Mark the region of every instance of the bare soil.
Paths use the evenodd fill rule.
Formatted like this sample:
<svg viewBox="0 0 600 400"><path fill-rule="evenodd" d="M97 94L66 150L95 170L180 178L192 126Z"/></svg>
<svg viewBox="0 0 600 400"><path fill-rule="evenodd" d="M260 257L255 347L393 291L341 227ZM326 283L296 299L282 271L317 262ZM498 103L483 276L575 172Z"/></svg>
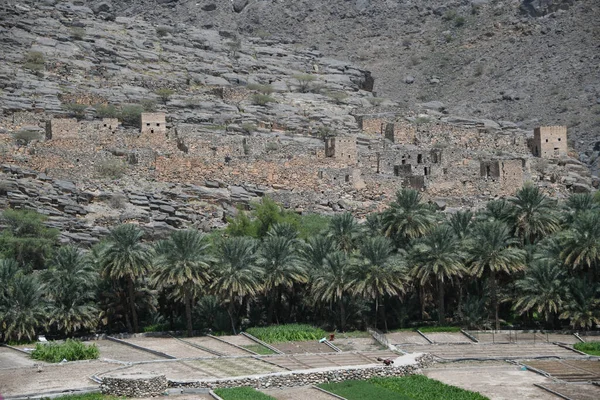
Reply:
<svg viewBox="0 0 600 400"><path fill-rule="evenodd" d="M178 358L190 358L211 357L215 357L214 354L201 350L176 339L172 338L140 337L130 338L123 340L130 343L131 343Z"/></svg>
<svg viewBox="0 0 600 400"><path fill-rule="evenodd" d="M0 369L10 368L14 368L32 366L37 363L42 363L32 359L26 355L5 347L0 347Z"/></svg>
<svg viewBox="0 0 600 400"><path fill-rule="evenodd" d="M459 332L436 332L434 333L425 333L425 336L433 342L436 343L473 343L473 341L463 334Z"/></svg>
<svg viewBox="0 0 600 400"><path fill-rule="evenodd" d="M542 356L554 356L562 358L575 358L582 357L575 352L556 345L544 343L534 344L462 344L418 345L403 345L399 346L403 351L411 352L430 353L442 359L452 360L464 358L474 358L523 359L534 358Z"/></svg>
<svg viewBox="0 0 600 400"><path fill-rule="evenodd" d="M242 335L230 335L228 336L220 336L219 338L233 344L240 346L254 345L257 344L253 341Z"/></svg>
<svg viewBox="0 0 600 400"><path fill-rule="evenodd" d="M185 341L198 345L217 352L224 355L233 356L247 356L252 354L248 352L238 348L236 346L225 343L213 338L205 336L207 337L201 337L181 338Z"/></svg>
<svg viewBox="0 0 600 400"><path fill-rule="evenodd" d="M595 385L589 384L558 383L550 383L548 384L541 385L570 399L575 400L595 400L600 399L600 387Z"/></svg>
<svg viewBox="0 0 600 400"><path fill-rule="evenodd" d="M100 359L113 360L127 362L135 362L157 360L164 360L165 358L140 350L108 340L99 340L97 341L84 342L87 344L95 344L98 348L100 352Z"/></svg>
<svg viewBox="0 0 600 400"><path fill-rule="evenodd" d="M343 351L373 351L384 350L385 348L372 338L336 338L332 343L336 346Z"/></svg>
<svg viewBox="0 0 600 400"><path fill-rule="evenodd" d="M307 341L303 342L289 342L273 343L272 346L287 354L315 353L325 353L336 352L331 348L324 343L320 343L317 341Z"/></svg>
<svg viewBox="0 0 600 400"><path fill-rule="evenodd" d="M391 343L396 344L412 343L415 344L428 344L428 341L424 338L417 332L404 331L400 332L387 333L386 336Z"/></svg>
<svg viewBox="0 0 600 400"><path fill-rule="evenodd" d="M335 400L336 398L320 391L312 387L308 386L306 387L287 388L265 389L261 390L262 392L271 396L278 400Z"/></svg>
<svg viewBox="0 0 600 400"><path fill-rule="evenodd" d="M73 389L78 389L99 386L89 377L119 368L119 365L96 360L94 361L87 361L71 362L63 364L44 364L40 369L36 366L22 368L6 369L0 369L0 392L4 396L12 396L35 393L41 393L58 390Z"/></svg>
<svg viewBox="0 0 600 400"><path fill-rule="evenodd" d="M442 368L433 367L424 371L424 375L451 385L478 392L492 400L523 400L528 399L551 400L559 398L533 385L536 384L547 384L553 381L533 372L521 370L519 366L508 364L493 366L488 365L482 366L479 362L470 364L457 364L453 369L452 364L447 364Z"/></svg>

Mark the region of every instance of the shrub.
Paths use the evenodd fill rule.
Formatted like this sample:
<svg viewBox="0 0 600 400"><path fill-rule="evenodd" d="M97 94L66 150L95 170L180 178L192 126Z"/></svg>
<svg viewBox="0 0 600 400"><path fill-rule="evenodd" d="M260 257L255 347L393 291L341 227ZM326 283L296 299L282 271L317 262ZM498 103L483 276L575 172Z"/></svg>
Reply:
<svg viewBox="0 0 600 400"><path fill-rule="evenodd" d="M466 21L465 17L461 16L457 16L454 20L454 23L455 27L460 27L464 25Z"/></svg>
<svg viewBox="0 0 600 400"><path fill-rule="evenodd" d="M450 21L454 20L457 16L457 12L454 10L449 10L443 15L442 19L446 21Z"/></svg>
<svg viewBox="0 0 600 400"><path fill-rule="evenodd" d="M279 145L275 142L268 142L265 147L265 150L268 152L276 151L279 149Z"/></svg>
<svg viewBox="0 0 600 400"><path fill-rule="evenodd" d="M109 105L104 105L100 104L95 106L96 116L100 118L118 118L119 116L119 112L117 108L113 105L107 104Z"/></svg>
<svg viewBox="0 0 600 400"><path fill-rule="evenodd" d="M292 341L303 341L318 340L326 336L326 332L319 328L304 324L289 324L285 325L281 325L265 327L259 327L249 328L247 332L261 340L262 340L268 343Z"/></svg>
<svg viewBox="0 0 600 400"><path fill-rule="evenodd" d="M36 72L44 70L45 59L43 53L38 51L31 51L27 53L24 59L24 68Z"/></svg>
<svg viewBox="0 0 600 400"><path fill-rule="evenodd" d="M142 112L144 112L144 108L142 106L134 104L121 105L120 118L124 125L139 126Z"/></svg>
<svg viewBox="0 0 600 400"><path fill-rule="evenodd" d="M249 387L239 387L237 388L215 389L215 393L224 400L273 400L274 398L261 392L260 392L253 388Z"/></svg>
<svg viewBox="0 0 600 400"><path fill-rule="evenodd" d="M114 194L110 197L109 202L109 206L113 209L124 209L126 206L127 202L127 198L122 194Z"/></svg>
<svg viewBox="0 0 600 400"><path fill-rule="evenodd" d="M86 32L84 28L78 27L73 27L71 30L71 38L75 40L82 40L84 37Z"/></svg>
<svg viewBox="0 0 600 400"><path fill-rule="evenodd" d="M576 343L574 346L575 349L591 355L600 356L600 342L592 342L590 343ZM600 193L600 192L597 192L597 194Z"/></svg>
<svg viewBox="0 0 600 400"><path fill-rule="evenodd" d="M31 142L35 140L39 140L43 137L39 131L31 130L21 130L16 132L12 135L14 139L18 145L27 145Z"/></svg>
<svg viewBox="0 0 600 400"><path fill-rule="evenodd" d="M320 126L317 133L318 137L323 138L334 136L337 136L337 132L335 131L331 128L327 126Z"/></svg>
<svg viewBox="0 0 600 400"><path fill-rule="evenodd" d="M255 105L264 106L268 104L269 103L273 103L277 101L272 97L264 94L254 94L252 97L252 103Z"/></svg>
<svg viewBox="0 0 600 400"><path fill-rule="evenodd" d="M256 131L257 130L257 126L253 124L249 123L243 123L241 127L244 132L247 133L251 133Z"/></svg>
<svg viewBox="0 0 600 400"><path fill-rule="evenodd" d="M419 125L424 124L426 124L432 121L427 117L422 116L418 117L414 120L415 125L416 124Z"/></svg>
<svg viewBox="0 0 600 400"><path fill-rule="evenodd" d="M247 89L256 91L262 94L268 95L273 94L274 90L272 86L267 84L266 85L258 84L247 84Z"/></svg>
<svg viewBox="0 0 600 400"><path fill-rule="evenodd" d="M31 354L32 358L43 361L54 363L61 362L64 358L68 361L72 361L96 359L99 357L99 351L95 344L87 345L79 341L68 339L64 343L50 342L46 344L37 343L35 349Z"/></svg>
<svg viewBox="0 0 600 400"><path fill-rule="evenodd" d="M309 74L297 74L299 75L294 75L294 78L297 82L298 86L298 90L302 93L307 93L311 91L311 87L312 83L316 80L316 76Z"/></svg>
<svg viewBox="0 0 600 400"><path fill-rule="evenodd" d="M241 40L242 39L236 38L226 44L229 48L231 57L235 58L239 58L238 52L242 49L242 45Z"/></svg>
<svg viewBox="0 0 600 400"><path fill-rule="evenodd" d="M155 112L156 110L156 103L154 100L150 99L144 99L140 101L140 105L142 108L144 112Z"/></svg>
<svg viewBox="0 0 600 400"><path fill-rule="evenodd" d="M99 163L96 167L96 171L99 176L106 178L117 179L123 176L126 170L126 166L121 160L115 159L109 159L111 160L106 160Z"/></svg>
<svg viewBox="0 0 600 400"><path fill-rule="evenodd" d="M160 26L156 28L156 32L159 37L164 37L168 35L169 31L170 30L166 27L164 26Z"/></svg>
<svg viewBox="0 0 600 400"><path fill-rule="evenodd" d="M155 91L155 92L160 98L163 102L165 104L169 101L170 97L176 92L174 90L167 88L162 88Z"/></svg>
<svg viewBox="0 0 600 400"><path fill-rule="evenodd" d="M62 108L66 111L67 111L68 116L73 117L79 119L83 119L85 116L85 112L88 107L88 106L84 104L72 103L67 103L62 105Z"/></svg>
<svg viewBox="0 0 600 400"><path fill-rule="evenodd" d="M340 92L328 92L326 95L330 98L337 104L343 104L346 99L348 98L348 94L344 92L338 91Z"/></svg>

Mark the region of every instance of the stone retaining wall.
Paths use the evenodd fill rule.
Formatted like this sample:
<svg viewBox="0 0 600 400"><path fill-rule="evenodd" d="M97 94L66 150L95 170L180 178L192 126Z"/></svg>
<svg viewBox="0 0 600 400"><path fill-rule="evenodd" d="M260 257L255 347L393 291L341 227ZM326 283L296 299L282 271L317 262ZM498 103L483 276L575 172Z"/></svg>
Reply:
<svg viewBox="0 0 600 400"><path fill-rule="evenodd" d="M363 380L375 377L399 377L418 373L420 369L430 364L432 361L431 355L425 355L417 359L417 364L394 367L381 365L358 367L352 367L318 370L300 371L296 371L249 377L245 377L198 381L173 381L169 380L169 386L177 388L207 388L211 389L247 386L257 388L280 387L291 387L311 385L315 385L332 382L339 382L349 380Z"/></svg>
<svg viewBox="0 0 600 400"><path fill-rule="evenodd" d="M101 392L108 395L132 397L145 397L163 395L169 385L165 375L146 375L142 374L138 375L130 374L132 375L114 376L106 376L102 378Z"/></svg>

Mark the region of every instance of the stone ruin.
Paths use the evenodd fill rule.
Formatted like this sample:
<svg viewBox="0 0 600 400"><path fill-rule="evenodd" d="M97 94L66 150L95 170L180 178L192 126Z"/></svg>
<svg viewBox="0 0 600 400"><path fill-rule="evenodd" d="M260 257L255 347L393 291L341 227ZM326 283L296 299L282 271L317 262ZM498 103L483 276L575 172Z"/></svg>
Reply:
<svg viewBox="0 0 600 400"><path fill-rule="evenodd" d="M564 156L566 156L568 152L567 137L567 126L542 126L534 129L534 134L532 146L533 146L532 151L533 155L542 158L554 158Z"/></svg>
<svg viewBox="0 0 600 400"><path fill-rule="evenodd" d="M148 133L152 134L159 133L163 133L163 134L167 132L166 121L166 117L165 113L159 112L155 113L141 113L140 129L140 133Z"/></svg>

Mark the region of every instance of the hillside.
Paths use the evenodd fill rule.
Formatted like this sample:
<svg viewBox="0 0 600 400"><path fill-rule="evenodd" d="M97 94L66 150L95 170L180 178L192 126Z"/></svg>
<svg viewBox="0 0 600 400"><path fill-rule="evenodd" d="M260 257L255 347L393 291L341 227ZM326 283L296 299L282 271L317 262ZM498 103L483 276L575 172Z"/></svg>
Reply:
<svg viewBox="0 0 600 400"><path fill-rule="evenodd" d="M50 216L50 224L62 230L64 241L95 242L111 225L134 221L157 233L192 225L206 230L223 226L227 217L265 195L300 213L349 211L360 217L386 206L400 186L422 190L427 199L443 208L477 207L491 199L510 195L529 180L554 197L565 198L570 192L590 192L599 183L564 140L553 149L557 157L535 158L533 130L526 124L475 113L461 114L461 94L455 93L455 101L419 95L445 87L445 76L433 74L421 92L421 76L415 73L398 83L349 61L334 60L330 54L344 55L326 46L319 50L298 38L268 35L260 31L230 25L255 9L272 3L250 3L238 13L215 6L194 13L190 2L100 2L88 7L82 2L19 2L5 3L0 24L1 59L0 68L0 142L3 166L0 181L1 206L34 208ZM525 98L505 91L496 106L513 104L528 115ZM565 123L557 120L541 118L530 126ZM141 112L151 112L150 119L139 124ZM440 22L435 13L423 17ZM212 15L211 23L197 20ZM569 127L569 139L578 135ZM471 88L473 101L479 93ZM368 14L381 8L372 6Z"/></svg>

